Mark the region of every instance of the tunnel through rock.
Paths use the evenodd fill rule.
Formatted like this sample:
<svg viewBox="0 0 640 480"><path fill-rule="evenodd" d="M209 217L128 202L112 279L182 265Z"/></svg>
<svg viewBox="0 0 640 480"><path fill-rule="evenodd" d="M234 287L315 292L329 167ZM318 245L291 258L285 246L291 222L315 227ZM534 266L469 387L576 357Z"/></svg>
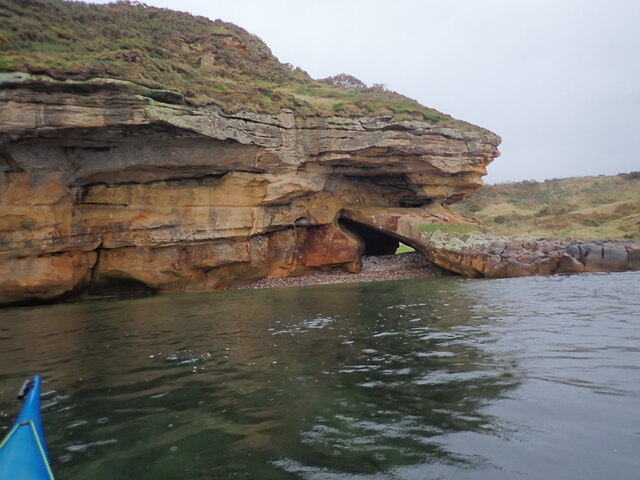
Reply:
<svg viewBox="0 0 640 480"><path fill-rule="evenodd" d="M369 256L394 255L400 244L398 239L382 231L349 219L341 217L338 221L341 228L357 237L364 245L364 250L363 255Z"/></svg>

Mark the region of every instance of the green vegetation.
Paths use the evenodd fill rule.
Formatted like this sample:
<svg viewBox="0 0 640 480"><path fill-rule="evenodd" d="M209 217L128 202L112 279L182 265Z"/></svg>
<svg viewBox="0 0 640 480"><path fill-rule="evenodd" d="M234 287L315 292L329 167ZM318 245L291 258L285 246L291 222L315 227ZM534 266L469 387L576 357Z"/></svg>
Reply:
<svg viewBox="0 0 640 480"><path fill-rule="evenodd" d="M395 253L397 254L406 253L415 252L415 249L409 246L402 243L401 242Z"/></svg>
<svg viewBox="0 0 640 480"><path fill-rule="evenodd" d="M85 80L97 78L110 78L129 81L148 88L174 91L173 98L194 105L216 104L228 113L241 110L269 113L290 109L302 116L322 116L383 115L406 119L418 119L466 130L480 129L423 106L417 102L378 85L369 87L353 77L343 74L320 81L313 80L302 70L280 62L259 38L230 23L147 6L141 3L121 1L113 4L98 5L58 0L0 0L0 72L19 72L47 76L57 80Z"/></svg>
<svg viewBox="0 0 640 480"><path fill-rule="evenodd" d="M439 231L446 233L466 233L475 232L479 231L479 228L474 226L468 225L457 225L435 224L421 224L420 228L422 232L431 233Z"/></svg>
<svg viewBox="0 0 640 480"><path fill-rule="evenodd" d="M485 186L451 208L466 216L476 219L491 231L500 234L527 234L556 237L593 238L622 238L640 240L640 172L619 175L548 180L544 182L529 181Z"/></svg>

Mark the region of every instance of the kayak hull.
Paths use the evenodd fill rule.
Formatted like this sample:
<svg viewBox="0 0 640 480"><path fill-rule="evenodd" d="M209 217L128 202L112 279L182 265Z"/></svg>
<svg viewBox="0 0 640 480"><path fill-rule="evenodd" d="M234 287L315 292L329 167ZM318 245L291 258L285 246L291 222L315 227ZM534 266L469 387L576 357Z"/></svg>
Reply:
<svg viewBox="0 0 640 480"><path fill-rule="evenodd" d="M41 419L40 400L41 380L39 376L35 376L32 380L21 411L16 421L7 435L0 445L0 479L41 480L53 480L53 475L50 466L48 453Z"/></svg>

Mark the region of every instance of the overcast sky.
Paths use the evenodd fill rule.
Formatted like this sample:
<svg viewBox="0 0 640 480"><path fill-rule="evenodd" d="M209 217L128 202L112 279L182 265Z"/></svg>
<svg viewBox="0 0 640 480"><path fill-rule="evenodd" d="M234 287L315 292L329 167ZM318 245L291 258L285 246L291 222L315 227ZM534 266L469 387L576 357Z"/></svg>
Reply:
<svg viewBox="0 0 640 480"><path fill-rule="evenodd" d="M487 183L618 173L640 170L640 0L339 0L306 1L302 0L146 0L145 4L178 10L232 22L259 36L280 60L300 67L316 79L347 72L369 84L380 83L435 109L494 131L502 137L501 156L488 167Z"/></svg>

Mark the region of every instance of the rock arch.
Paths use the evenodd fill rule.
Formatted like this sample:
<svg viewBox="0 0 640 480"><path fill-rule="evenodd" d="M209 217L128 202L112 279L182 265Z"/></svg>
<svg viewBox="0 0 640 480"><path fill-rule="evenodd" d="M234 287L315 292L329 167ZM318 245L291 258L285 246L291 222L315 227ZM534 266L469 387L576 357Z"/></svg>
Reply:
<svg viewBox="0 0 640 480"><path fill-rule="evenodd" d="M394 254L400 243L407 245L422 253L423 246L420 242L420 235L419 228L410 223L399 227L402 222L403 215L393 213L384 216L372 215L368 216L351 209L343 209L338 213L337 222L341 229L356 237L363 245L363 254L373 256ZM401 228L406 226L410 228Z"/></svg>

